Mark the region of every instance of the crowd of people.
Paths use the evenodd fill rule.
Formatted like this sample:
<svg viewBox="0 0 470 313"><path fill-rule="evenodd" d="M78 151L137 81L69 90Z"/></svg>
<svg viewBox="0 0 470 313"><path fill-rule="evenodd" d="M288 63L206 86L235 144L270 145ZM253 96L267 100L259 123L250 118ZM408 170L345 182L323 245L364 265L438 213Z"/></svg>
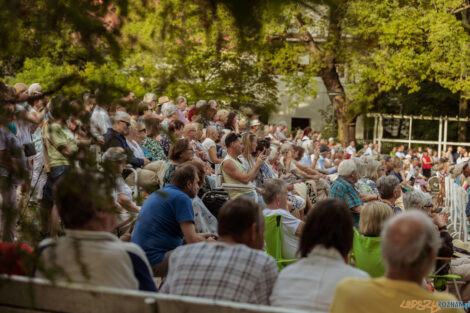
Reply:
<svg viewBox="0 0 470 313"><path fill-rule="evenodd" d="M459 147L455 155L451 149L438 158L431 150L395 148L388 154L382 154L377 144L366 144L359 150L354 142L336 143L334 138L324 138L310 127L290 134L286 122L264 125L256 116L248 118L221 106L214 100L200 100L190 106L184 96L174 99L149 93L139 102L133 93L108 106L99 101L100 91L82 93L82 99L72 101L62 96L47 97L39 84L17 84L9 90L12 100L5 105L0 131L3 242L15 242L20 235L16 228L23 203L40 208L41 242L38 248L39 263L32 275L88 284L266 305L320 312L393 312L401 310L403 303L426 300L435 305L442 301L457 301L450 293L431 292L425 278L435 269L446 274L453 265L441 260L453 256L453 242L447 228L447 215L440 207L442 201L432 193L428 181L433 175L441 180L451 174L462 187L470 183L470 170L465 148ZM282 265L265 251L265 218L280 216L282 232L282 258L293 260ZM458 308L442 308L441 312L463 312ZM155 277L162 278L162 283L157 286Z"/></svg>

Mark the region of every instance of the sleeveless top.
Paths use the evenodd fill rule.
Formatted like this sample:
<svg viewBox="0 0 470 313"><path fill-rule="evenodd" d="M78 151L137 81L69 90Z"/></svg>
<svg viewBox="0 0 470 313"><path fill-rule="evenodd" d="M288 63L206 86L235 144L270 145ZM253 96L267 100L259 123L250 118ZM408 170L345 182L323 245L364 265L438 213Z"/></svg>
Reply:
<svg viewBox="0 0 470 313"><path fill-rule="evenodd" d="M236 184L245 185L253 188L248 189L239 189L241 190L232 189L228 191L231 199L234 199L242 195L255 191L255 186L250 182L249 184L245 184L233 178L226 174L222 166L221 168L224 182L228 184ZM228 153L222 162L221 166L225 161L230 160L234 163L238 170L245 174L247 173L247 169L245 167L240 161L233 158L232 158Z"/></svg>

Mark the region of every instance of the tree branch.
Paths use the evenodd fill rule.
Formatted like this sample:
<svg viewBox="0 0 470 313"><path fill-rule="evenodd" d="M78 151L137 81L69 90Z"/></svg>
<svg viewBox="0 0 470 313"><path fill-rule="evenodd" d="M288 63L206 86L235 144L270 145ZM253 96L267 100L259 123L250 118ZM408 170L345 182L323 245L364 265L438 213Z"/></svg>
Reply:
<svg viewBox="0 0 470 313"><path fill-rule="evenodd" d="M303 34L307 35L307 36L309 40L305 42L311 52L317 55L319 55L321 52L320 48L319 48L314 39L316 39L310 34L311 33L307 31ZM296 18L296 21L300 29L304 27L305 26L305 22L304 22L302 17L301 14L297 14L295 18Z"/></svg>

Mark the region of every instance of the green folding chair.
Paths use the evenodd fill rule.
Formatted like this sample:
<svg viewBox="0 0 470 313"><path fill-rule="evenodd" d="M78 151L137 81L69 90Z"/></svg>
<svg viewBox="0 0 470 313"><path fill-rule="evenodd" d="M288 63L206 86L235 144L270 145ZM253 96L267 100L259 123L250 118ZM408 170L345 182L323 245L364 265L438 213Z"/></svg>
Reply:
<svg viewBox="0 0 470 313"><path fill-rule="evenodd" d="M266 246L266 253L274 258L278 265L279 270L281 270L290 263L297 261L297 259L282 259L282 219L281 215L275 215L273 216L265 216L265 230L264 235Z"/></svg>

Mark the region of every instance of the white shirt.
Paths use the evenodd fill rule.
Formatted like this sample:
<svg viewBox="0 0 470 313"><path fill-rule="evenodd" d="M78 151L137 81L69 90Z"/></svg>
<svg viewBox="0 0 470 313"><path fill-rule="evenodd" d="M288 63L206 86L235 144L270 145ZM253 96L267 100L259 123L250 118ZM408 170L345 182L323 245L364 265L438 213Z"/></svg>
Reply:
<svg viewBox="0 0 470 313"><path fill-rule="evenodd" d="M65 275L55 275L54 278L58 281L67 282L69 277L71 282L87 284L97 286L103 286L137 290L146 282L152 284L149 280L151 269L144 251L137 245L133 243L128 243L120 241L116 236L108 232L90 231L66 230L66 235L55 240L50 239L43 240L40 244L41 253L40 258L47 271L57 267L64 271ZM84 265L89 276L87 278L83 273ZM43 277L42 272L37 272L35 277ZM80 252L80 258L77 258L76 252L78 248ZM144 278L139 274L145 273ZM146 277L148 280L141 280Z"/></svg>
<svg viewBox="0 0 470 313"><path fill-rule="evenodd" d="M263 215L268 216L281 215L282 227L282 257L286 259L295 259L298 248L299 242L299 238L295 234L298 228L302 221L295 217L287 211L283 209L275 209L277 210L269 209L263 209Z"/></svg>
<svg viewBox="0 0 470 313"><path fill-rule="evenodd" d="M210 157L209 151L211 147L212 147L216 148L216 144L215 141L210 138L207 138L203 141L202 146L204 151L206 155L206 159L212 161L210 162L214 163Z"/></svg>
<svg viewBox="0 0 470 313"><path fill-rule="evenodd" d="M270 298L271 305L293 309L297 309L318 312L328 312L333 299L336 287L340 281L347 277L369 278L368 274L360 270L346 264L339 252L334 248L327 249L322 246L316 246L307 257L301 259L297 262L288 266L281 271Z"/></svg>
<svg viewBox="0 0 470 313"><path fill-rule="evenodd" d="M356 152L356 148L351 146L349 146L346 148L346 152L350 155L354 154Z"/></svg>
<svg viewBox="0 0 470 313"><path fill-rule="evenodd" d="M144 153L142 149L139 144L134 140L130 141L126 139L127 142L129 146L133 152L133 156L140 159L144 159L145 157Z"/></svg>
<svg viewBox="0 0 470 313"><path fill-rule="evenodd" d="M458 164L459 164L469 161L469 158L467 157L459 157L456 162Z"/></svg>
<svg viewBox="0 0 470 313"><path fill-rule="evenodd" d="M90 118L90 131L92 135L98 139L103 139L105 134L106 134L108 129L113 127L112 126L111 121L108 112L99 106L95 106L95 107Z"/></svg>
<svg viewBox="0 0 470 313"><path fill-rule="evenodd" d="M400 158L405 157L405 156L404 152L397 151L395 154L395 156Z"/></svg>

